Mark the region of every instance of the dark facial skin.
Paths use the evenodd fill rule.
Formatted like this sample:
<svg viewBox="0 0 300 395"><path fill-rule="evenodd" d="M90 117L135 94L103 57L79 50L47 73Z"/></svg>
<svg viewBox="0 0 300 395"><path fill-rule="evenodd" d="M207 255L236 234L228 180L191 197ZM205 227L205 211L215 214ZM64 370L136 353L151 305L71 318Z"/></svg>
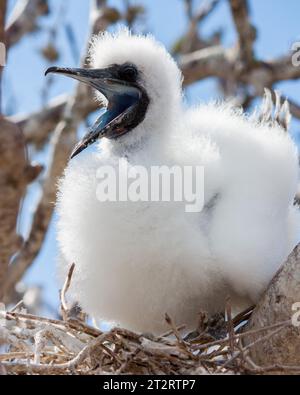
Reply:
<svg viewBox="0 0 300 395"><path fill-rule="evenodd" d="M73 151L71 158L78 154L98 139L104 137L112 139L116 139L129 132L140 124L144 120L149 103L149 99L146 92L139 82L140 74L136 66L126 63L122 65L113 65L103 69L75 69L51 67L46 71L46 75L50 73L62 74L69 77L74 78L91 86L101 92L108 99L108 104L106 112L99 117L91 129L81 141L77 145Z"/></svg>

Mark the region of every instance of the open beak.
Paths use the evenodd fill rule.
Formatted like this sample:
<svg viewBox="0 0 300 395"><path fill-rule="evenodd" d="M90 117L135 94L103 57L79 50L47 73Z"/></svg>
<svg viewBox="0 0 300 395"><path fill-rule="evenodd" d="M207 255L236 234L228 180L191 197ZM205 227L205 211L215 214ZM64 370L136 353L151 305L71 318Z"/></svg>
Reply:
<svg viewBox="0 0 300 395"><path fill-rule="evenodd" d="M138 104L141 94L140 90L135 86L133 86L124 81L118 79L114 66L103 69L62 68L58 67L52 67L48 68L45 74L54 73L70 77L79 81L85 83L94 88L103 94L109 102L107 111L98 118L90 130L76 146L71 155L71 159L90 145L100 138L105 137L112 138L116 138L125 133L124 125L124 121L129 114Z"/></svg>

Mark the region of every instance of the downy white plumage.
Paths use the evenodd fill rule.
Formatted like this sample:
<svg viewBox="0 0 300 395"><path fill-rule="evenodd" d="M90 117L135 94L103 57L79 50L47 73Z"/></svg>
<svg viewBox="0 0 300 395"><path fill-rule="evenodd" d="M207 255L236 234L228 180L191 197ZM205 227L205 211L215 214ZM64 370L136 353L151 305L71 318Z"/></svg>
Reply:
<svg viewBox="0 0 300 395"><path fill-rule="evenodd" d="M298 171L297 150L290 137L278 124L255 120L225 103L202 105L186 110L182 102L182 76L175 62L163 47L150 36L136 36L125 30L114 34L105 33L95 38L92 44L91 55L92 74L77 70L53 68L49 71L65 74L91 84L108 98L108 119L100 118L91 132L76 149L74 156L100 136L97 152L84 151L71 160L60 183L57 206L58 218L58 240L62 256L61 264L65 271L73 261L76 265L72 286L73 296L86 312L97 318L112 322L134 330L159 332L165 329L164 316L166 312L178 323L193 327L197 321L197 314L201 309L213 313L224 309L226 296L230 295L235 307L244 307L256 301L276 271L298 241L300 220L297 209L292 204L297 189ZM123 166L182 165L205 166L205 208L199 213L186 213L182 202L98 202L96 194L97 183L96 172L99 167L109 165L118 168L120 158ZM127 88L135 105L133 110L124 104L124 92ZM124 109L129 113L131 121L114 122L115 115L122 115ZM106 87L115 84L114 93ZM110 108L116 109L110 117Z"/></svg>

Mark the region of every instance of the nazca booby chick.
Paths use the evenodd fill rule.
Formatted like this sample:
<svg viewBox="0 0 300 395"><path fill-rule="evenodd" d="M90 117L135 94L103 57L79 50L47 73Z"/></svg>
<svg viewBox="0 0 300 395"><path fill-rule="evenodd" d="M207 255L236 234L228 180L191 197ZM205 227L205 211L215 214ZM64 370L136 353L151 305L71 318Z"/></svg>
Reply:
<svg viewBox="0 0 300 395"><path fill-rule="evenodd" d="M115 34L105 33L94 38L91 48L91 69L52 68L47 71L66 75L93 86L108 108L75 149L60 184L57 203L58 223L58 240L65 267L74 262L76 266L72 284L72 295L89 315L135 330L159 333L165 329L164 317L166 312L179 324L183 323L191 328L197 323L197 314L202 310L212 313L223 311L226 297L230 295L233 305L242 307L255 303L272 277L297 242L299 233L299 215L293 204L298 178L297 149L289 136L279 125L256 121L226 104L217 103L199 106L186 110L182 102L182 76L175 62L162 45L149 36L135 36L125 29ZM183 202L132 202L128 201L100 202L97 198L97 169L109 165L117 170L120 164L129 168L137 164L148 168L153 165L183 165L204 166L204 210L196 213L186 213ZM95 153L84 148L98 140L99 148Z"/></svg>

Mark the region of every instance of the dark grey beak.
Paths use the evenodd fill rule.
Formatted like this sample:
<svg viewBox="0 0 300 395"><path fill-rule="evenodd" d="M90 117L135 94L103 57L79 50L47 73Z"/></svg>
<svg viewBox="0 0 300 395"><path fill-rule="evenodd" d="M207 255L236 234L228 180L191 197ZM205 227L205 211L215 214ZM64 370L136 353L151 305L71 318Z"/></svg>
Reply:
<svg viewBox="0 0 300 395"><path fill-rule="evenodd" d="M51 73L60 74L77 80L81 82L85 83L103 93L109 101L110 96L114 91L113 87L114 75L111 68L105 69L93 69L73 68L69 68L51 67L46 70L45 75L46 76Z"/></svg>
<svg viewBox="0 0 300 395"><path fill-rule="evenodd" d="M93 69L71 68L50 67L44 75L51 73L60 74L77 80L87 84L100 92L106 97L109 102L109 109L104 115L100 116L87 134L77 145L71 154L71 158L73 158L87 147L98 139L102 137L116 138L123 130L121 126L126 111L133 106L139 101L141 94L138 88L131 85L117 78L117 74L114 65L105 69Z"/></svg>

